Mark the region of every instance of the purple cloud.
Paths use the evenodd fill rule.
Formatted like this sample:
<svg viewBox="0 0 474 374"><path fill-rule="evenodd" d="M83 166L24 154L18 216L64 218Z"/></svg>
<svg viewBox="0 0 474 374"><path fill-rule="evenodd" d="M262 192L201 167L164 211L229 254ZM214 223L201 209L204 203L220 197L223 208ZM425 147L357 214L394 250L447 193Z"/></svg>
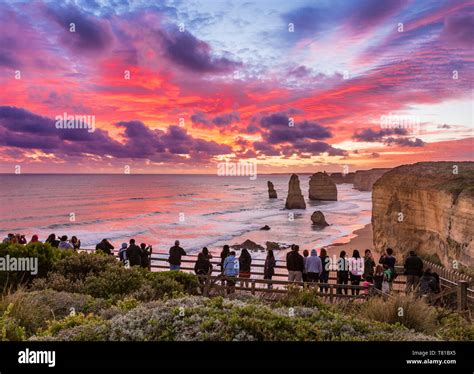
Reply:
<svg viewBox="0 0 474 374"><path fill-rule="evenodd" d="M64 30L61 36L61 42L65 45L76 51L89 54L95 54L108 48L111 44L113 39L112 34L106 22L93 16L82 13L80 9L72 5L65 6L54 6L50 7L46 10L46 14ZM75 29L74 33L70 31L70 26L73 22Z"/></svg>
<svg viewBox="0 0 474 374"><path fill-rule="evenodd" d="M9 107L0 107L0 145L10 147L36 149L49 153L53 153L57 156L66 155L81 156L85 154L91 154L99 156L111 156L117 158L146 159L163 162L170 161L185 161L184 155L190 155L194 160L204 161L214 156L231 153L232 149L229 145L219 144L215 142L193 137L184 129L174 125L168 126L166 130L154 130L149 128L143 123L139 121L117 122L115 126L123 129L124 143L119 142L109 136L107 132L96 128L94 132L89 132L85 129L56 129L55 120L40 116L21 108Z"/></svg>
<svg viewBox="0 0 474 374"><path fill-rule="evenodd" d="M197 73L223 73L232 71L242 64L223 57L216 57L212 56L210 47L206 42L199 40L187 31L180 32L176 27L172 32L160 32L161 40L166 55L174 63L183 67L189 71Z"/></svg>

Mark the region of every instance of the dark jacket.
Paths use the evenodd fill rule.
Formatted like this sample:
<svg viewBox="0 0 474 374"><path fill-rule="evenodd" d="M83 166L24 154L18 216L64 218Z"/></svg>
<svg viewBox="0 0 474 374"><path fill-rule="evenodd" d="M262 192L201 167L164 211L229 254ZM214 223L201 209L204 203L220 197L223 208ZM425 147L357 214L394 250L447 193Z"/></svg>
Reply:
<svg viewBox="0 0 474 374"><path fill-rule="evenodd" d="M294 251L290 251L286 256L287 268L288 271L299 271L303 272L304 268L304 263L303 256L301 256L298 252Z"/></svg>
<svg viewBox="0 0 474 374"><path fill-rule="evenodd" d="M251 265L252 259L250 255L241 255L239 258L239 268L240 272L250 272L251 270Z"/></svg>
<svg viewBox="0 0 474 374"><path fill-rule="evenodd" d="M274 274L274 269L276 265L276 261L274 257L267 257L264 264L264 279L266 279L271 278Z"/></svg>
<svg viewBox="0 0 474 374"><path fill-rule="evenodd" d="M405 261L404 267L405 271L405 275L421 276L422 274L423 267L423 263L420 257L416 256L417 255L413 256L409 255Z"/></svg>
<svg viewBox="0 0 474 374"><path fill-rule="evenodd" d="M141 266L141 255L142 251L140 247L135 244L130 244L126 251L130 266Z"/></svg>
<svg viewBox="0 0 474 374"><path fill-rule="evenodd" d="M379 263L383 265L384 264L385 264L390 268L394 268L396 263L396 259L395 257L390 255L390 256L387 255L386 257L385 255L380 257Z"/></svg>
<svg viewBox="0 0 474 374"><path fill-rule="evenodd" d="M436 281L434 277L430 275L424 275L420 278L419 285L419 293L422 295L430 294L431 293L436 292Z"/></svg>
<svg viewBox="0 0 474 374"><path fill-rule="evenodd" d="M148 268L150 264L150 253L148 249L146 248L144 249L140 248L141 266L144 268Z"/></svg>
<svg viewBox="0 0 474 374"><path fill-rule="evenodd" d="M327 274L329 274L329 265L330 259L326 256L319 256L321 260L322 267L322 271L320 275L324 276Z"/></svg>
<svg viewBox="0 0 474 374"><path fill-rule="evenodd" d="M100 251L99 250L109 255L112 255L112 249L114 249L114 246L112 245L107 241L105 242L102 241L96 245L96 251Z"/></svg>
<svg viewBox="0 0 474 374"><path fill-rule="evenodd" d="M181 265L181 257L186 255L186 253L182 247L174 245L176 246L171 247L169 251L169 260L168 260L171 265Z"/></svg>
<svg viewBox="0 0 474 374"><path fill-rule="evenodd" d="M368 276L373 276L374 274L374 268L376 265L375 261L370 257L364 257L364 273L363 275L365 279Z"/></svg>
<svg viewBox="0 0 474 374"><path fill-rule="evenodd" d="M340 280L347 280L349 277L349 273L348 260L345 258L341 258L340 256L337 261L337 279Z"/></svg>
<svg viewBox="0 0 474 374"><path fill-rule="evenodd" d="M201 258L196 261L194 268L195 273L199 275L206 275L212 272L212 265L209 260L210 259L205 258Z"/></svg>

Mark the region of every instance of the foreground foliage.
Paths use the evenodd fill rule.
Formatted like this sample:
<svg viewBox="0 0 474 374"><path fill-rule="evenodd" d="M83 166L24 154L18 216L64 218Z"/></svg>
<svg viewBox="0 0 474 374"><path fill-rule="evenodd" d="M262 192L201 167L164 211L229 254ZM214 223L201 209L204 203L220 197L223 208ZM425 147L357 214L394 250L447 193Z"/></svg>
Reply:
<svg viewBox="0 0 474 374"><path fill-rule="evenodd" d="M474 340L474 325L455 313L429 306L419 299L402 297L387 301L375 297L368 302L334 305L325 305L312 289L290 288L288 294L278 302L266 303L248 295L231 299L199 297L199 281L194 275L174 271L154 273L135 267L128 269L110 256L80 253L59 253L47 247L43 262L48 270L25 283L19 282L0 298L0 339L12 341L28 340L123 341L147 341L154 340L177 341L203 340L214 341L349 341L372 340L377 341L412 340Z"/></svg>

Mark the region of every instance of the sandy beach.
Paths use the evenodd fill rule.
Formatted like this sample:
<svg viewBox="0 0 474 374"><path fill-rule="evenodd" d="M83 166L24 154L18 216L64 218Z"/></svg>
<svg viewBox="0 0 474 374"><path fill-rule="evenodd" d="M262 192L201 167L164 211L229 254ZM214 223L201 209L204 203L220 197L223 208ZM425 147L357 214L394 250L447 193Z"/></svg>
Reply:
<svg viewBox="0 0 474 374"><path fill-rule="evenodd" d="M365 249L373 249L373 235L371 222L361 229L356 230L352 233L351 237L348 242L335 243L327 247L329 255L339 255L340 251L345 250L350 257L354 249L358 249L362 255Z"/></svg>

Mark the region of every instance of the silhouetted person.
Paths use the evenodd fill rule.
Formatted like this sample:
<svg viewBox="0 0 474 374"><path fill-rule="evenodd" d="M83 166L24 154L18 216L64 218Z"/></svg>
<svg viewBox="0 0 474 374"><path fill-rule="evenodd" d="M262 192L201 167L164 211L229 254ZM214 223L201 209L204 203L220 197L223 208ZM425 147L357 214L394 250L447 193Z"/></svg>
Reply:
<svg viewBox="0 0 474 374"><path fill-rule="evenodd" d="M304 268L304 262L303 257L298 253L299 249L299 245L292 245L291 251L287 253L286 258L286 262L288 273L288 282L302 282L302 276Z"/></svg>
<svg viewBox="0 0 474 374"><path fill-rule="evenodd" d="M207 247L203 247L202 252L205 257L209 260L210 260L214 257L209 253L209 251Z"/></svg>
<svg viewBox="0 0 474 374"><path fill-rule="evenodd" d="M308 281L307 276L306 265L306 261L309 255L309 251L305 249L304 251L303 249L303 264L304 264L303 268L302 277L303 282L307 282Z"/></svg>
<svg viewBox="0 0 474 374"><path fill-rule="evenodd" d="M152 245L147 246L145 243L141 243L140 245L141 253L140 251L141 259L141 266L146 269L149 269L150 267Z"/></svg>
<svg viewBox="0 0 474 374"><path fill-rule="evenodd" d="M239 278L250 278L251 276L251 267L252 259L250 254L246 248L242 249L241 254L239 258ZM247 288L249 284L248 281L242 281L242 286Z"/></svg>
<svg viewBox="0 0 474 374"><path fill-rule="evenodd" d="M359 250L355 249L352 257L349 261L349 270L350 274L351 285L357 286L360 285L361 279L364 272L364 260L360 256ZM351 295L359 295L359 289L351 289Z"/></svg>
<svg viewBox="0 0 474 374"><path fill-rule="evenodd" d="M268 250L267 256L265 260L264 267L264 279L269 280L271 280L273 275L274 275L274 270L276 265L276 261L274 255L273 250ZM268 283L268 288L272 290L273 286L271 283Z"/></svg>
<svg viewBox="0 0 474 374"><path fill-rule="evenodd" d="M130 239L129 244L130 244L126 250L127 256L128 261L130 266L141 266L141 258L142 252L140 247L135 244L135 239Z"/></svg>
<svg viewBox="0 0 474 374"><path fill-rule="evenodd" d="M309 257L307 257L305 265L307 277L307 281L310 282L318 282L320 277L320 275L322 272L322 263L320 257L317 256L317 251L313 248Z"/></svg>
<svg viewBox="0 0 474 374"><path fill-rule="evenodd" d="M409 255L406 259L404 265L404 270L406 277L406 287L405 292L408 293L416 290L419 280L422 275L423 269L423 262L420 257L418 257L414 251L410 251Z"/></svg>
<svg viewBox="0 0 474 374"><path fill-rule="evenodd" d="M112 249L113 251L114 247L108 240L104 238L101 242L96 245L96 251L100 251L104 253L109 255L113 255Z"/></svg>
<svg viewBox="0 0 474 374"><path fill-rule="evenodd" d="M337 284L343 285L347 285L349 280L349 266L348 262L346 258L346 252L341 250L340 254L340 258L338 259L337 268ZM336 294L342 294L342 290L346 296L348 292L347 288L338 287L337 290Z"/></svg>
<svg viewBox="0 0 474 374"><path fill-rule="evenodd" d="M60 239L60 242L58 246L59 249L72 249L74 248L72 244L68 242L67 238L68 239L67 235L63 235Z"/></svg>
<svg viewBox="0 0 474 374"><path fill-rule="evenodd" d="M119 259L121 261L125 264L128 258L127 257L127 248L128 246L126 242L122 243L118 253Z"/></svg>
<svg viewBox="0 0 474 374"><path fill-rule="evenodd" d="M239 273L239 263L238 259L236 259L235 255L235 251L231 251L224 261L223 266L223 274L226 278L227 288L227 293L229 294L235 292L235 287L236 281L235 279Z"/></svg>
<svg viewBox="0 0 474 374"><path fill-rule="evenodd" d="M60 241L56 239L56 235L53 233L49 235L45 242L45 243L49 243L52 247L58 248L59 242Z"/></svg>
<svg viewBox="0 0 474 374"><path fill-rule="evenodd" d="M220 262L221 270L221 274L225 273L224 272L224 262L227 256L228 257L230 253L229 245L225 245L224 244L223 249L220 255L221 260Z"/></svg>
<svg viewBox="0 0 474 374"><path fill-rule="evenodd" d="M31 239L29 243L30 244L39 243L39 238L37 234L34 234Z"/></svg>
<svg viewBox="0 0 474 374"><path fill-rule="evenodd" d="M329 257L327 256L327 252L325 248L322 248L320 252L321 266L322 264L322 271L320 275L320 283L322 283L327 284L329 281L330 261ZM325 292L329 291L329 290L328 286L322 286L321 288L323 292Z"/></svg>
<svg viewBox="0 0 474 374"><path fill-rule="evenodd" d="M202 252L198 254L198 257L194 267L194 272L195 270L196 275L206 275L211 274L212 270L212 265L209 260L203 252Z"/></svg>
<svg viewBox="0 0 474 374"><path fill-rule="evenodd" d="M169 252L169 256L170 270L180 270L181 261L181 257L186 255L186 253L183 248L179 247L180 243L177 239L174 246L170 248Z"/></svg>
<svg viewBox="0 0 474 374"><path fill-rule="evenodd" d="M365 251L364 260L364 271L363 278L366 279L370 276L372 280L373 279L374 271L376 264L374 260L370 249L366 249Z"/></svg>
<svg viewBox="0 0 474 374"><path fill-rule="evenodd" d="M75 236L72 236L70 242L73 246L73 248L77 250L80 249L81 245L81 241Z"/></svg>

